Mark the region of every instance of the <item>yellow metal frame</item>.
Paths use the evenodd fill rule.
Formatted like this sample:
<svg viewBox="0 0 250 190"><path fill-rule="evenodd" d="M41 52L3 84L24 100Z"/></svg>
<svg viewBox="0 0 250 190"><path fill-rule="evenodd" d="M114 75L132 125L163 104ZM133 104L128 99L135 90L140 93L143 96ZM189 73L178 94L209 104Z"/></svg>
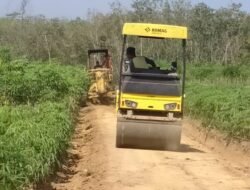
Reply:
<svg viewBox="0 0 250 190"><path fill-rule="evenodd" d="M170 25L155 24L139 23L125 23L123 27L123 35L129 35L145 37L160 38L165 38L182 39L186 39L188 38L187 33L187 27L178 26Z"/></svg>
<svg viewBox="0 0 250 190"><path fill-rule="evenodd" d="M175 110L171 110L171 111L176 112L181 112L181 108L182 98L181 96L161 96L155 95L149 94L151 95L143 94L135 94L121 93L120 106L120 108L125 109L131 109L131 108L126 106L125 101L126 100L132 101L137 103L137 108L135 109L142 110L161 111L167 111L164 109L164 105L167 104L171 103L175 103L178 105Z"/></svg>

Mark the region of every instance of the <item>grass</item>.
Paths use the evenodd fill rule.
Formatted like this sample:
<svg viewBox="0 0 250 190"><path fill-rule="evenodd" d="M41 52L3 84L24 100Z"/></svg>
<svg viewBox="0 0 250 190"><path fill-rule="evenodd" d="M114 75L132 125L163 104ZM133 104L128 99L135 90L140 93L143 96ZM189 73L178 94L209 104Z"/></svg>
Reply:
<svg viewBox="0 0 250 190"><path fill-rule="evenodd" d="M231 66L211 65L190 65L188 68L186 97L186 108L187 114L197 119L202 120L204 127L217 129L230 137L247 140L250 140L250 117L249 119L250 111L249 107L250 101L250 74L246 65Z"/></svg>
<svg viewBox="0 0 250 190"><path fill-rule="evenodd" d="M47 64L36 62L30 62L26 60L18 60L7 63L0 64L0 132L0 190L21 189L32 183L40 180L52 172L54 167L59 164L60 156L65 150L73 130L74 111L75 112L79 101L85 93L88 87L88 77L83 67L77 66L70 66L55 64Z"/></svg>

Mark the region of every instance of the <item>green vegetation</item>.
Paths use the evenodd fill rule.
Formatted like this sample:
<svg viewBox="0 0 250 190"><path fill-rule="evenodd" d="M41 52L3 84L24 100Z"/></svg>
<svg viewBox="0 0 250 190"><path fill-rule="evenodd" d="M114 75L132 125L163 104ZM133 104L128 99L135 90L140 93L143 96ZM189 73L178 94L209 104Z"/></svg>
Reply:
<svg viewBox="0 0 250 190"><path fill-rule="evenodd" d="M26 60L16 60L11 62L8 60L0 63L0 151L0 190L14 189L18 189L23 187L31 182L37 181L48 175L59 162L60 156L65 150L73 130L74 114L80 100L85 93L88 86L88 77L83 67L77 66L70 66L55 64L48 64L37 62L30 62ZM6 55L6 52L2 54Z"/></svg>
<svg viewBox="0 0 250 190"><path fill-rule="evenodd" d="M211 65L191 65L188 67L187 86L187 91L186 106L188 114L198 119L202 120L204 126L208 128L215 128L221 131L231 137L242 139L250 139L250 117L249 119L250 111L249 107L250 101L250 73L248 68L246 65L230 66Z"/></svg>

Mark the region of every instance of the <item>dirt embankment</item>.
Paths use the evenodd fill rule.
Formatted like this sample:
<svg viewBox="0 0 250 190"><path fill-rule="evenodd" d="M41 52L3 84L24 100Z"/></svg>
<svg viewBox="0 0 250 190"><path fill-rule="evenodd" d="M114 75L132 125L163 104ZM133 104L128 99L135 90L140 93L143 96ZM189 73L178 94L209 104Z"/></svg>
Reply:
<svg viewBox="0 0 250 190"><path fill-rule="evenodd" d="M79 120L74 137L72 141L72 149L68 151L69 157L62 169L62 171L58 172L56 177L46 184L41 185L38 189L44 189L48 190L52 189L61 190L129 190L180 190L184 189L201 190L210 190L218 189L222 190L237 189L250 190L250 154L237 151L235 147L231 148L227 147L220 143L215 139L204 141L205 137L204 132L200 132L189 121L185 122L183 130L181 148L179 152L161 151L130 149L119 149L115 148L116 117L114 108L110 106L91 106L80 110Z"/></svg>

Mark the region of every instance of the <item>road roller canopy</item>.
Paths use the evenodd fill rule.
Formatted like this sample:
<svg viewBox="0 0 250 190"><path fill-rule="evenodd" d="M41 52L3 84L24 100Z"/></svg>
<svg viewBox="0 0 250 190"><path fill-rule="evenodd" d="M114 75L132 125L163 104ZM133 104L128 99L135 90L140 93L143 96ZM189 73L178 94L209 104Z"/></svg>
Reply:
<svg viewBox="0 0 250 190"><path fill-rule="evenodd" d="M92 55L90 54L99 53L104 53L108 55L109 52L108 49L92 49L88 50L88 56Z"/></svg>
<svg viewBox="0 0 250 190"><path fill-rule="evenodd" d="M90 69L97 69L103 68L108 69L112 69L112 65L111 56L109 54L109 50L107 49L92 49L88 50L88 63L87 68Z"/></svg>
<svg viewBox="0 0 250 190"><path fill-rule="evenodd" d="M125 23L123 27L123 35L130 35L142 37L157 38L163 38L182 39L187 39L187 27L171 25L154 24L142 23Z"/></svg>

